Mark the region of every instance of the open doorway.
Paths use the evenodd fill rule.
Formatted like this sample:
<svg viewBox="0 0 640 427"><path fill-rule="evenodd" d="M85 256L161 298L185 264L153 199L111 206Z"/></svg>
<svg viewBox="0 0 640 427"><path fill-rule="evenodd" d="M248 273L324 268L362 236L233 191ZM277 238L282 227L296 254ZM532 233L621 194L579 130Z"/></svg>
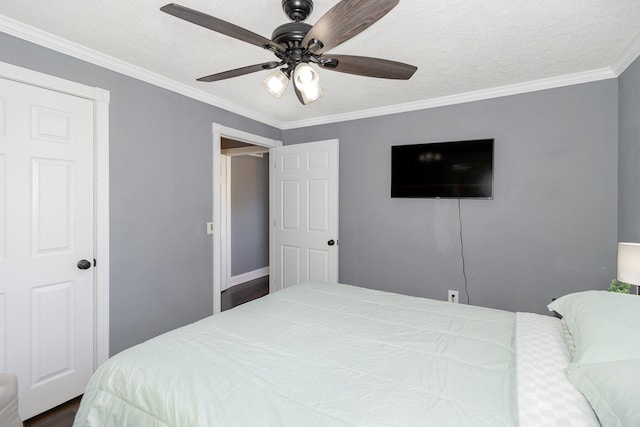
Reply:
<svg viewBox="0 0 640 427"><path fill-rule="evenodd" d="M223 137L221 141L221 236L223 251L221 270L221 312L269 293L269 148Z"/></svg>
<svg viewBox="0 0 640 427"><path fill-rule="evenodd" d="M234 255L233 242L235 234L249 236L247 242L236 242L240 250L251 245L251 231L244 228L232 211L231 191L228 182L233 186L233 178L224 168L229 168L230 174L234 173L234 158L240 159L238 163L254 164L256 172L260 168L258 159L266 160L265 176L261 178L267 189L266 197L269 201L268 191L269 187L268 154L270 149L281 145L280 141L274 140L217 124L213 124L213 247L213 314L222 312L222 295L223 287L256 279L264 273L270 273L270 262L265 266L257 266L262 256L260 249L246 258L241 255ZM269 221L269 205L263 219L267 225L267 237L266 246L267 256L270 257L269 244L272 240L272 228L268 227ZM243 168L239 165L235 170L243 172ZM234 232L234 222L238 223L235 228L238 233ZM259 191L257 188L248 192Z"/></svg>

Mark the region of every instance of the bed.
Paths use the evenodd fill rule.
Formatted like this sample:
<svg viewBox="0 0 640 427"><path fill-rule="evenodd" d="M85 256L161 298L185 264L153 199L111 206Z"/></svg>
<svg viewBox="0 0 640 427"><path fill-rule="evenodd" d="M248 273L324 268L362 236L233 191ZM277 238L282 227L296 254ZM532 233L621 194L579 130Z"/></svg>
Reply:
<svg viewBox="0 0 640 427"><path fill-rule="evenodd" d="M291 287L160 336L115 355L96 370L84 394L73 426L493 426L600 426L593 404L568 378L567 368L583 350L566 321L572 316L559 299L553 309L566 315L565 322L553 317L527 313L516 313L407 296L341 284L307 283Z"/></svg>

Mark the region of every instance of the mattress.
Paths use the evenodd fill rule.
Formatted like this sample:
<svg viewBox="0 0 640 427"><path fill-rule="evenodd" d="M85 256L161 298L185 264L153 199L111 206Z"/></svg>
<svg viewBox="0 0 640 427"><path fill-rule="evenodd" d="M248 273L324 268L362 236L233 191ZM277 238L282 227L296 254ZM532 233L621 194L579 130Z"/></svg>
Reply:
<svg viewBox="0 0 640 427"><path fill-rule="evenodd" d="M516 313L406 296L339 284L308 284L294 286L155 338L118 354L102 365L94 374L83 397L74 426L444 426L518 426L515 341Z"/></svg>

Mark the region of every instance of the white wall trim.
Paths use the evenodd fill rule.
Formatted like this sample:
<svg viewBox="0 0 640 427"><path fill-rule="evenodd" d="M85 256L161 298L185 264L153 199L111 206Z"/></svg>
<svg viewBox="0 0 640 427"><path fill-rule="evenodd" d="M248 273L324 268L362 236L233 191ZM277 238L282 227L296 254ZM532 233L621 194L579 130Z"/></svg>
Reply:
<svg viewBox="0 0 640 427"><path fill-rule="evenodd" d="M221 227L221 233L220 231L222 249L220 253L221 261L221 272L220 276L221 282L221 291L227 290L230 286L231 270L231 257L232 259L230 232L231 234L231 217L230 213L231 199L231 157L222 153L220 163L221 167L220 174L220 187L221 191L220 198L220 209L221 215L220 219Z"/></svg>
<svg viewBox="0 0 640 427"><path fill-rule="evenodd" d="M223 126L220 126L221 135L226 138L245 143L253 145L257 145L265 147L270 148L281 145L280 141L275 140L265 137L237 129L232 128Z"/></svg>
<svg viewBox="0 0 640 427"><path fill-rule="evenodd" d="M525 82L453 95L384 107L358 111L351 113L333 115L304 120L288 122L284 124L284 130L339 122L343 121L363 119L392 114L402 113L485 100L507 96L526 93L613 78L617 77L611 68L604 68L596 70Z"/></svg>
<svg viewBox="0 0 640 427"><path fill-rule="evenodd" d="M109 110L110 95L109 91L62 79L12 65L0 62L0 77L27 84L92 100L94 104L94 157L94 191L95 221L94 230L95 244L94 251L97 262L94 272L95 285L94 300L94 369L109 358L109 270L110 266L109 253Z"/></svg>
<svg viewBox="0 0 640 427"><path fill-rule="evenodd" d="M640 32L626 47L623 51L618 57L612 66L612 68L616 75L619 76L640 56Z"/></svg>
<svg viewBox="0 0 640 427"><path fill-rule="evenodd" d="M258 269L230 277L229 283L229 287L231 287L253 280L269 275L269 266L261 268Z"/></svg>
<svg viewBox="0 0 640 427"><path fill-rule="evenodd" d="M109 173L110 169L109 154L109 92L101 89L96 89L97 95L95 106L96 147L95 160L96 175L95 194L96 202L95 206L96 212L96 288L95 302L96 332L97 337L95 349L95 368L110 358L109 348L110 272L110 230L109 207Z"/></svg>
<svg viewBox="0 0 640 427"><path fill-rule="evenodd" d="M40 87L75 96L109 103L109 92L105 90L78 83L21 67L6 63L0 61L0 75L4 78L18 82Z"/></svg>
<svg viewBox="0 0 640 427"><path fill-rule="evenodd" d="M251 144L272 148L283 145L281 141L275 140L246 132L238 129L227 127L217 123L212 123L212 130L213 135L212 142L212 158L213 217L214 228L213 239L213 314L221 313L221 300L220 296L222 284L222 274L226 274L222 268L222 262L226 262L227 256L227 251L226 236L222 236L222 213L221 209L222 205L221 200L222 195L221 186L221 169L220 165L221 159L221 138L223 137ZM272 231L270 226L270 232L269 238L272 242ZM272 255L270 252L270 261Z"/></svg>
<svg viewBox="0 0 640 427"><path fill-rule="evenodd" d="M304 120L283 122L190 86L70 41L4 16L0 15L0 31L19 38L76 58L166 89L188 97L243 116L283 130L368 118L433 108L537 91L590 82L618 77L640 54L640 35L636 36L619 56L612 66L588 71L492 88L391 106L358 111L350 113L326 116Z"/></svg>
<svg viewBox="0 0 640 427"><path fill-rule="evenodd" d="M263 154L269 152L269 149L267 147L251 146L246 146L248 147L243 147L224 149L221 150L222 154L230 157L241 156L250 156L263 157Z"/></svg>
<svg viewBox="0 0 640 427"><path fill-rule="evenodd" d="M19 38L70 56L157 86L208 104L278 128L282 126L280 122L257 112L200 90L137 66L44 31L4 16L0 14L0 31Z"/></svg>
<svg viewBox="0 0 640 427"><path fill-rule="evenodd" d="M221 200L222 194L220 181L221 167L221 157L220 150L221 146L222 126L216 123L212 124L213 137L212 158L213 208L212 216L213 220L213 284L213 315L217 314L221 312L221 298L222 278L227 273L220 271L224 261L221 250L222 244L221 234L223 229L221 222Z"/></svg>

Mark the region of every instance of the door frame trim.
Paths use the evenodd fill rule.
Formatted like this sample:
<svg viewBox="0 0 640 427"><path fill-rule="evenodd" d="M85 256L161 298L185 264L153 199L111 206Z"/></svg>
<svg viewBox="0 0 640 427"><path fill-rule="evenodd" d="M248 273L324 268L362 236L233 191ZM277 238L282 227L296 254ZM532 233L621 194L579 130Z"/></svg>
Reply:
<svg viewBox="0 0 640 427"><path fill-rule="evenodd" d="M87 99L93 102L94 108L94 255L97 261L94 271L94 369L109 358L109 269L110 265L109 254L109 114L110 91L86 85L6 63L0 61L0 77L17 82Z"/></svg>
<svg viewBox="0 0 640 427"><path fill-rule="evenodd" d="M227 259L227 253L228 249L226 243L223 248L221 234L222 230L221 223L222 216L221 207L221 199L220 160L221 138L223 137L255 145L266 147L270 149L282 145L282 141L268 138L240 130L224 126L218 123L212 123L212 130L213 136L212 140L213 162L212 168L213 198L213 274L213 314L217 314L221 312L221 288L223 268L222 267L223 259ZM269 235L270 247L273 240L272 235L272 227L269 227ZM269 258L271 262L272 253L271 248ZM270 263L270 270L275 267Z"/></svg>
<svg viewBox="0 0 640 427"><path fill-rule="evenodd" d="M221 242L221 246L225 249L220 251L221 261L221 268L220 272L221 284L221 292L229 288L229 284L231 275L231 239L229 238L231 227L230 204L230 190L231 182L230 178L231 168L231 157L221 153L220 169L220 188L221 192L220 199L220 210L221 214L220 223L221 230L220 234Z"/></svg>

